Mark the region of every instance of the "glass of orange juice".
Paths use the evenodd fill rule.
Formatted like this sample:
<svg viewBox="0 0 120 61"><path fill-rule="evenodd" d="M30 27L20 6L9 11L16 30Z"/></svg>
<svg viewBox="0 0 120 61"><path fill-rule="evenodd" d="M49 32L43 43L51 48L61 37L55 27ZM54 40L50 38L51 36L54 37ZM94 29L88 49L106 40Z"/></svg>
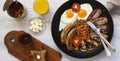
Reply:
<svg viewBox="0 0 120 61"><path fill-rule="evenodd" d="M39 14L44 14L48 12L49 6L48 1L46 0L35 0L33 4L33 8L35 11L36 12Z"/></svg>

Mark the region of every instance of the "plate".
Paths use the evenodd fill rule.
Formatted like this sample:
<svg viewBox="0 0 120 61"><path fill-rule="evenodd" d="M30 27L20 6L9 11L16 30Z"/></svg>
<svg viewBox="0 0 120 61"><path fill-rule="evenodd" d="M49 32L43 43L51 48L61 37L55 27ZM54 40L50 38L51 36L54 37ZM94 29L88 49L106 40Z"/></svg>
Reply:
<svg viewBox="0 0 120 61"><path fill-rule="evenodd" d="M93 10L98 8L99 9L103 10L102 11L101 17L102 16L107 17L109 21L108 22L107 24L108 28L108 39L106 39L110 42L112 38L113 34L114 27L113 26L113 21L111 16L108 11L102 4L97 1L93 0L71 0L66 2L61 6L59 8L56 12L53 18L51 30L52 32L52 34L54 41L58 47L60 49L65 53L70 56L78 58L87 58L92 57L98 54L104 50L103 46L102 45L101 43L100 46L90 51L83 52L81 51L71 51L67 49L66 45L62 45L61 43L61 39L60 38L61 32L59 31L60 19L61 16L64 11L72 7L70 6L75 2L77 2L81 4L85 3L89 3L93 8Z"/></svg>

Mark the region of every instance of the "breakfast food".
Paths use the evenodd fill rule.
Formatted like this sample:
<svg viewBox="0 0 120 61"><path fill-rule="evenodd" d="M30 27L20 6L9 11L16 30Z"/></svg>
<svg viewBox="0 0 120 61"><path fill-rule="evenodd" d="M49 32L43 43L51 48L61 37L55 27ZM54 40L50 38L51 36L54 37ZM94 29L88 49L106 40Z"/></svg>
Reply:
<svg viewBox="0 0 120 61"><path fill-rule="evenodd" d="M33 19L30 21L29 29L34 32L40 32L43 28L43 22L41 18L38 17Z"/></svg>
<svg viewBox="0 0 120 61"><path fill-rule="evenodd" d="M46 50L38 51L31 50L31 53L33 57L33 61L46 61Z"/></svg>
<svg viewBox="0 0 120 61"><path fill-rule="evenodd" d="M29 34L23 31L9 31L11 32L7 33L4 39L5 46L7 47L9 53L17 58L21 61L60 61L61 60L61 56L60 53L50 47L38 40L33 37Z"/></svg>
<svg viewBox="0 0 120 61"><path fill-rule="evenodd" d="M71 7L72 9L72 11L77 12L79 12L81 7L80 8L80 4L78 3L73 3Z"/></svg>
<svg viewBox="0 0 120 61"><path fill-rule="evenodd" d="M70 9L67 10L63 13L61 17L61 21L66 24L71 23L74 21L75 21L75 20L77 17L77 13L74 12Z"/></svg>
<svg viewBox="0 0 120 61"><path fill-rule="evenodd" d="M93 19L98 18L101 14L102 13L101 9L95 9L95 11L94 9L88 17L87 20L89 21Z"/></svg>
<svg viewBox="0 0 120 61"><path fill-rule="evenodd" d="M102 10L100 9L95 9L93 10L91 5L88 3L81 4L77 3L73 3L72 8L70 9L65 10L61 16L59 28L59 31L61 31L61 42L64 46L65 44L67 48L69 50L87 51L92 50L98 47L99 47L100 43L101 44L99 36L93 31L87 23L87 21L91 21L92 22L99 28L100 28L100 31L102 34L106 39L108 38L108 34L107 25L106 25L108 21L109 20L105 17L102 17L101 14L102 14Z"/></svg>
<svg viewBox="0 0 120 61"><path fill-rule="evenodd" d="M81 5L78 3L73 3L73 4L70 9L65 10L61 16L60 21L59 31L61 31L66 25L70 23L74 23L74 21L78 20L76 19L81 20L87 20L87 18L88 18L90 14L93 10L92 6L88 3L81 4Z"/></svg>
<svg viewBox="0 0 120 61"><path fill-rule="evenodd" d="M76 20L72 25L68 24L63 30L61 33L61 42L64 42L61 44L66 44L66 46L68 49L69 50L79 50L84 51L91 50L96 47L98 47L100 41L96 40L98 41L92 39L96 37L92 37L94 36L94 34L90 33L94 31L90 31L90 27L88 26L87 21L83 20ZM65 32L64 30L65 29L68 31L70 32ZM98 36L95 32L95 35L97 35L97 38ZM63 36L64 34L64 38Z"/></svg>
<svg viewBox="0 0 120 61"><path fill-rule="evenodd" d="M61 43L67 45L65 46L69 49L67 50L77 50L84 51L93 50L93 49L98 47L100 43L100 39L98 35L89 27L86 20L76 20L73 24L69 24L65 27L61 33ZM102 21L106 19L106 17L101 17L96 19L100 19L98 20L101 21L102 25L97 24L96 26L100 28L101 30L102 35L107 39L108 37L107 32L108 34L107 30L107 26L104 24L108 23L106 21L102 23ZM97 23L97 21L92 23L95 23L93 24ZM101 19L102 18L104 19Z"/></svg>
<svg viewBox="0 0 120 61"><path fill-rule="evenodd" d="M91 5L87 3L82 4L80 5L81 7L80 11L78 13L78 20L83 19L81 20L86 20L90 14L93 10Z"/></svg>
<svg viewBox="0 0 120 61"><path fill-rule="evenodd" d="M66 36L68 33L74 26L73 24L68 24L63 30L61 34L61 42L64 44L66 44L66 40L67 36Z"/></svg>

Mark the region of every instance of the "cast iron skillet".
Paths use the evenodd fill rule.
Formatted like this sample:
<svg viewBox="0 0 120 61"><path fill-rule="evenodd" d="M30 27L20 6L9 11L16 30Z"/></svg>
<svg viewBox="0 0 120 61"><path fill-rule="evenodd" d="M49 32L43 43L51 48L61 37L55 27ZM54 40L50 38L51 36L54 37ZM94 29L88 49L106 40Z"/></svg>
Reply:
<svg viewBox="0 0 120 61"><path fill-rule="evenodd" d="M85 3L89 3L93 8L94 9L98 9L96 8L102 9L102 13L101 16L107 17L109 21L107 24L108 28L108 30L109 34L107 35L109 35L107 40L110 42L112 38L113 34L113 28L114 30L113 25L113 21L111 17L111 16L108 11L102 4L97 1L93 0L72 0L68 1L61 6L56 12L53 18L52 25L52 30L51 28L52 34L54 41L58 47L59 48L65 53L73 57L80 58L88 58L96 55L103 51L104 49L102 45L102 44L97 48L94 49L90 51L85 52L77 51L69 51L66 46L67 45L62 45L60 40L62 40L60 38L61 32L59 32L59 27L61 14L66 10L72 7L70 6L75 2L77 2L81 4Z"/></svg>

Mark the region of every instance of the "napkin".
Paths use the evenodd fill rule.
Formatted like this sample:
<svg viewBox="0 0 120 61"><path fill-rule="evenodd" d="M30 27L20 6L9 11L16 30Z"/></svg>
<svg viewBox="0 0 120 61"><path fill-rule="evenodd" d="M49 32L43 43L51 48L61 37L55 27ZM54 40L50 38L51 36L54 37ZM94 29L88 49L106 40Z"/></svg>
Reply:
<svg viewBox="0 0 120 61"><path fill-rule="evenodd" d="M120 0L108 0L106 4L105 5L106 8L110 11L114 8L118 6L120 6Z"/></svg>

